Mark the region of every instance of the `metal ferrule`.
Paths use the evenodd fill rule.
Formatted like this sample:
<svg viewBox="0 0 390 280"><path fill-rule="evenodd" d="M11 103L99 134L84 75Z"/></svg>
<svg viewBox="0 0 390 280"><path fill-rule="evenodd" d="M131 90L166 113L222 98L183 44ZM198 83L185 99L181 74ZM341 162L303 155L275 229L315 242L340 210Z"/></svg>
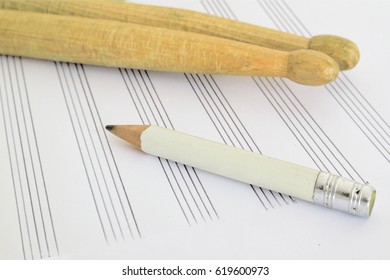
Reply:
<svg viewBox="0 0 390 280"><path fill-rule="evenodd" d="M313 196L313 202L326 207L343 211L355 215L363 217L370 217L375 200L376 190L371 186L357 182L335 175L324 172L320 172L315 184Z"/></svg>

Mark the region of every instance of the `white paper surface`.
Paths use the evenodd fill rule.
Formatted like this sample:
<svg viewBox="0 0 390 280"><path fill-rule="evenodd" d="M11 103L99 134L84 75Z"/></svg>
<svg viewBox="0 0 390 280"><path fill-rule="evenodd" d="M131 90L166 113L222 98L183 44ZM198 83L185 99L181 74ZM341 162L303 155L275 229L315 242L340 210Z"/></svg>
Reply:
<svg viewBox="0 0 390 280"><path fill-rule="evenodd" d="M337 81L325 87L300 86L284 79L201 75L96 67L4 56L0 56L0 259L80 258L181 259L219 258L224 259L388 259L390 255L390 213L389 208L390 127L389 96L386 83L390 44L387 30L389 3L385 1L269 1L198 0L194 1L142 1L146 3L193 9L308 36L319 34L335 34L349 38L357 43L361 51L361 61L355 69L341 74ZM131 148L125 143L104 131L106 124L143 124L156 124L310 167L317 168L370 184L377 188L377 200L371 218L365 219L330 210L261 188L251 186L148 155Z"/></svg>

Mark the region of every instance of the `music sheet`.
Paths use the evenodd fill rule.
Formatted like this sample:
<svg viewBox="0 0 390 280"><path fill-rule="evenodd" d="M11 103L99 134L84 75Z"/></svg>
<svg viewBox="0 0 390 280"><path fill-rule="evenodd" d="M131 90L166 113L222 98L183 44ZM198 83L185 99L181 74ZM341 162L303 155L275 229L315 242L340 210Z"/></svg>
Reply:
<svg viewBox="0 0 390 280"><path fill-rule="evenodd" d="M361 60L355 69L342 73L334 83L319 87L302 86L281 78L245 77L156 72L133 69L119 69L7 56L0 57L0 259L43 259L52 258L75 259L177 259L381 259L390 257L390 212L387 205L390 197L390 129L389 94L385 83L390 44L387 34L389 3L384 1L359 1L352 5L349 1L250 0L140 1L142 3L187 8L282 30L308 37L318 34L335 34L349 38L357 43L361 51ZM106 124L156 124L259 153L337 174L362 182L368 182L378 189L377 200L371 218L365 219L320 207L288 196L267 190L267 186L251 186L140 152L103 130Z"/></svg>

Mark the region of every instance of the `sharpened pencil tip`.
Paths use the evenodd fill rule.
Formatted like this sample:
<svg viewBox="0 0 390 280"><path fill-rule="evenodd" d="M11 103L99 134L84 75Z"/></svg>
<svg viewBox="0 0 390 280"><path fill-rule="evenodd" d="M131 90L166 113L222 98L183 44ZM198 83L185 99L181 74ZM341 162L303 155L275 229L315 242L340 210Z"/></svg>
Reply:
<svg viewBox="0 0 390 280"><path fill-rule="evenodd" d="M108 131L112 131L113 130L115 126L113 125L106 125L106 127L105 127Z"/></svg>
<svg viewBox="0 0 390 280"><path fill-rule="evenodd" d="M139 149L141 149L141 135L146 129L150 127L150 125L107 125L105 128L113 134L129 143Z"/></svg>

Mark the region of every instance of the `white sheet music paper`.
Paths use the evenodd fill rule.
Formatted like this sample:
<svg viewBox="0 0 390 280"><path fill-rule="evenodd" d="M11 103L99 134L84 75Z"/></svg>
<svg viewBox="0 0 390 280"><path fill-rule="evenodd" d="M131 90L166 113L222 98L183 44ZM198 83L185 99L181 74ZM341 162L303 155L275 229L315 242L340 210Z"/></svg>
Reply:
<svg viewBox="0 0 390 280"><path fill-rule="evenodd" d="M322 87L308 87L295 84L285 79L273 78L217 76L96 67L7 56L0 56L0 259L78 258L152 258L289 259L378 259L390 257L390 216L389 205L390 129L389 96L386 82L390 43L387 35L389 2L380 1L361 1L352 5L347 1L250 0L246 1L221 0L171 1L141 1L145 3L193 9L308 36L315 34L337 34L351 39L359 45L362 59L355 69L341 74L337 81ZM251 186L139 152L105 131L106 124L144 124L160 125L289 161L335 173L376 186L378 194L372 217L365 219L330 210L261 188Z"/></svg>

